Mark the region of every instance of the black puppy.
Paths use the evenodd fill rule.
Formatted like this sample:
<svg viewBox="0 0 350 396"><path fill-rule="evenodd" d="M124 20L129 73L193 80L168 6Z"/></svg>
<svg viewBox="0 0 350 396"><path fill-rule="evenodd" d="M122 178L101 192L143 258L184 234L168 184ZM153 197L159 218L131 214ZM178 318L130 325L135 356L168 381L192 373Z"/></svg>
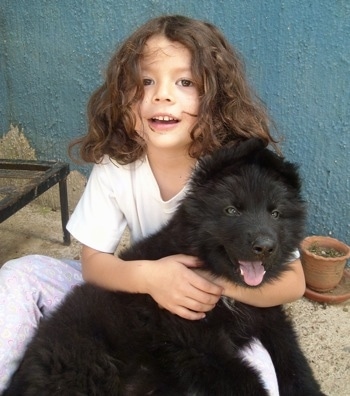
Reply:
<svg viewBox="0 0 350 396"><path fill-rule="evenodd" d="M114 395L133 396L156 395L160 396L185 395L191 396L268 395L257 372L242 359L240 351L254 340L259 340L270 354L276 371L280 395L306 396L323 395L299 346L291 323L280 306L261 309L223 298L204 320L188 321L159 308L150 296L106 291L91 285L85 284L75 289L51 317L42 322L7 390L4 395L28 396L57 395ZM127 249L121 256L124 260L147 259L153 260L179 253L198 256L204 263L204 267L215 275L248 287L258 287L265 282L270 282L288 270L288 264L303 235L305 209L300 194L300 180L295 166L285 161L269 150L258 140L249 140L234 148L223 148L199 161L191 180L190 190L170 222L157 233Z"/></svg>

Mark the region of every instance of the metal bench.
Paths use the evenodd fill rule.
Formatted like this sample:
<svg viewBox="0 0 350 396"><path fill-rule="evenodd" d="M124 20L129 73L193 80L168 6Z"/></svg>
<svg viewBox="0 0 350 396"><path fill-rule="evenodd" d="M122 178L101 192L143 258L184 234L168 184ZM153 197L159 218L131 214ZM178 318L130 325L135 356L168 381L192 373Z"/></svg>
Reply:
<svg viewBox="0 0 350 396"><path fill-rule="evenodd" d="M59 189L62 227L63 231L63 243L69 246L71 241L70 235L66 228L69 217L67 187L67 177L69 173L69 164L55 161L41 161L29 160L25 161L19 160L0 159L0 179L18 179L17 183L8 181L5 185L0 184L0 223L1 223L56 184L59 183ZM18 180L23 178L23 182Z"/></svg>

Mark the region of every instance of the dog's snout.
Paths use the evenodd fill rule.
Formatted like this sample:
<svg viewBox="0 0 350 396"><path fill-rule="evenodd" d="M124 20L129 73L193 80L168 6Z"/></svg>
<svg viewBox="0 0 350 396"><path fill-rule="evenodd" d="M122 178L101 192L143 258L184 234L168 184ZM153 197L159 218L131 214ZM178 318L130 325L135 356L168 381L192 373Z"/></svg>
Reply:
<svg viewBox="0 0 350 396"><path fill-rule="evenodd" d="M256 238L252 245L252 249L254 253L255 254L261 256L268 256L272 254L275 249L275 244L274 240L268 237L259 237L257 238Z"/></svg>

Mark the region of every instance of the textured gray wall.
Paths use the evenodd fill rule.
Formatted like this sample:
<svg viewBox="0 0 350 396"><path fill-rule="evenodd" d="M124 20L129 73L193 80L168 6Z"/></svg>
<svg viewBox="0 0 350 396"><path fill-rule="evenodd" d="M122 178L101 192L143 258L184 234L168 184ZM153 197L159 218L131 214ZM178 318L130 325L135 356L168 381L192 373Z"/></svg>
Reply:
<svg viewBox="0 0 350 396"><path fill-rule="evenodd" d="M7 133L11 123L21 127L39 159L67 159L66 146L72 138L83 133L85 128L85 106L91 92L101 81L101 73L117 43L143 22L151 17L166 13L178 13L209 20L217 25L244 56L249 78L269 108L280 133L284 136L283 149L287 158L300 164L304 182L305 196L309 204L309 217L308 232L314 234L330 234L350 243L349 215L350 207L349 165L350 125L350 2L346 0L291 0L285 1L203 0L199 1L177 0L170 1L150 0L137 1L123 0L0 0L0 136ZM79 168L86 173L88 168Z"/></svg>

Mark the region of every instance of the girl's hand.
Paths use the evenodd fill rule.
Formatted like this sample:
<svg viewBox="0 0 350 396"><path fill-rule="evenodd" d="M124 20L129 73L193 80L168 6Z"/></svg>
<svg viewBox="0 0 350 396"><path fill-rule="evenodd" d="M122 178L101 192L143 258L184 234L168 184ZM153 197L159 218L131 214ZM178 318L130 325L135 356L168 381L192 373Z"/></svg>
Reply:
<svg viewBox="0 0 350 396"><path fill-rule="evenodd" d="M201 319L205 317L205 313L213 309L221 296L223 288L206 279L189 268L197 268L201 265L196 257L179 254L160 259L160 260L149 262L146 284L147 293L163 308L186 319L193 320Z"/></svg>

